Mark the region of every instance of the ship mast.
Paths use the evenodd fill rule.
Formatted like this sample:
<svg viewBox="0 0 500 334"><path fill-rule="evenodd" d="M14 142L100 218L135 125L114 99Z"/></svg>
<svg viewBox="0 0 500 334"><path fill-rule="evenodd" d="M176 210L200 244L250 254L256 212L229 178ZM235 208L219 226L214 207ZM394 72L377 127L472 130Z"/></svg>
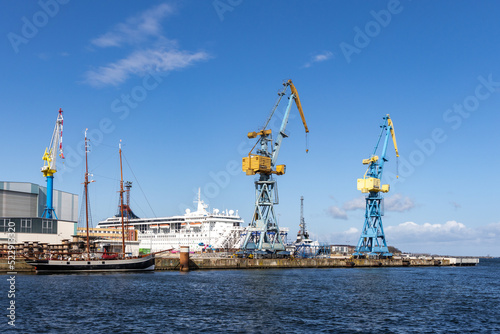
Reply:
<svg viewBox="0 0 500 334"><path fill-rule="evenodd" d="M90 256L90 251L89 232L89 227L88 206L88 184L90 183L88 179L88 167L87 154L88 150L87 141L87 129L86 128L85 133L85 160L86 168L84 184L85 200L86 225L86 233L87 239L86 244L87 260L89 260Z"/></svg>
<svg viewBox="0 0 500 334"><path fill-rule="evenodd" d="M125 258L125 244L124 225L124 215L123 210L124 212L123 195L124 191L123 186L123 179L122 162L121 139L120 141L119 147L120 165L120 171L121 175L120 184L120 209L121 215L122 235L122 258Z"/></svg>

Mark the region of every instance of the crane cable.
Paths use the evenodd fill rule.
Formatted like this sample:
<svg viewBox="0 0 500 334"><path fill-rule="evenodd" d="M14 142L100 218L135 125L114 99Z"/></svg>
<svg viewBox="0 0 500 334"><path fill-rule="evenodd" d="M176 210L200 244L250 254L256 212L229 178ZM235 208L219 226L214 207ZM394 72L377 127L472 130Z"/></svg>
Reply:
<svg viewBox="0 0 500 334"><path fill-rule="evenodd" d="M146 201L154 216L156 218L157 216L153 209L140 184L131 167L128 161L124 155L123 154L124 159L136 181L139 188L143 194L143 197L144 195Z"/></svg>
<svg viewBox="0 0 500 334"><path fill-rule="evenodd" d="M309 147L308 140L308 134L306 131L305 135L306 145L306 152L307 154L309 150L308 147Z"/></svg>
<svg viewBox="0 0 500 334"><path fill-rule="evenodd" d="M270 114L267 119L263 127L262 126L262 130L265 130L267 127L281 101L282 97L285 95L288 84L287 86L284 82L284 86L283 90L278 92L278 97L272 109L271 110Z"/></svg>

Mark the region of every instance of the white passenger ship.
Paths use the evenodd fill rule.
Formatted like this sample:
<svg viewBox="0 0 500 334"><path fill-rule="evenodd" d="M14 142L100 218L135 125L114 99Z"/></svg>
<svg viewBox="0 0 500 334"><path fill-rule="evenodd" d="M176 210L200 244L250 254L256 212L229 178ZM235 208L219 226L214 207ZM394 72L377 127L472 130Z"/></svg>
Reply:
<svg viewBox="0 0 500 334"><path fill-rule="evenodd" d="M198 193L197 209L194 213L187 209L185 215L157 218L133 218L127 219L127 225L137 230L140 243L139 247L145 252L156 252L169 249L179 250L181 246L189 246L191 251L199 251L205 249L223 249L238 248L241 234L244 229L243 225L244 221L238 216L238 211L226 210L221 212L217 209L214 209L210 212L206 210L208 206L203 202ZM121 227L120 217L112 217L98 223L98 227L106 228L111 227Z"/></svg>

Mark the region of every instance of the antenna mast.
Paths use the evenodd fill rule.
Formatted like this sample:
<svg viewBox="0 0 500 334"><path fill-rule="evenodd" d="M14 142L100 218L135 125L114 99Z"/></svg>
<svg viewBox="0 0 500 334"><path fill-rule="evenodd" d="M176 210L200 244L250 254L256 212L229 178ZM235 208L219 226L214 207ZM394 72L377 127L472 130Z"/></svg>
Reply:
<svg viewBox="0 0 500 334"><path fill-rule="evenodd" d="M89 174L88 169L88 164L87 155L88 149L87 132L88 128L85 131L85 164L86 168L84 184L85 199L85 203L86 225L86 234L87 238L86 242L87 260L89 260L90 256L90 247L89 235L89 231L88 202L88 184L90 183L88 179Z"/></svg>
<svg viewBox="0 0 500 334"><path fill-rule="evenodd" d="M122 160L121 139L120 141L119 147L120 165L120 171L121 175L120 182L120 209L121 215L122 235L122 258L125 258L125 244L124 225L124 215L123 210L124 212L123 195L124 191L123 186L123 181Z"/></svg>

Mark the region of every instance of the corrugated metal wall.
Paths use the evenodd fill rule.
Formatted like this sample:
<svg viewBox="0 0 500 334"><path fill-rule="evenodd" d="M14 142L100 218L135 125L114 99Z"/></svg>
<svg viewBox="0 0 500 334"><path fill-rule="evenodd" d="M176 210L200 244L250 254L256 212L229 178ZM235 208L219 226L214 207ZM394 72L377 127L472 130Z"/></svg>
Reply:
<svg viewBox="0 0 500 334"><path fill-rule="evenodd" d="M0 217L40 217L46 205L46 187L42 187L36 184L19 182L0 182ZM73 221L78 221L78 195L56 190L54 190L53 203L57 216L60 220Z"/></svg>
<svg viewBox="0 0 500 334"><path fill-rule="evenodd" d="M0 190L0 217L37 217L37 196L36 194L17 192L5 190Z"/></svg>
<svg viewBox="0 0 500 334"><path fill-rule="evenodd" d="M53 204L56 211L57 217L62 220L73 221L78 221L78 195L68 193L55 190L54 195Z"/></svg>

